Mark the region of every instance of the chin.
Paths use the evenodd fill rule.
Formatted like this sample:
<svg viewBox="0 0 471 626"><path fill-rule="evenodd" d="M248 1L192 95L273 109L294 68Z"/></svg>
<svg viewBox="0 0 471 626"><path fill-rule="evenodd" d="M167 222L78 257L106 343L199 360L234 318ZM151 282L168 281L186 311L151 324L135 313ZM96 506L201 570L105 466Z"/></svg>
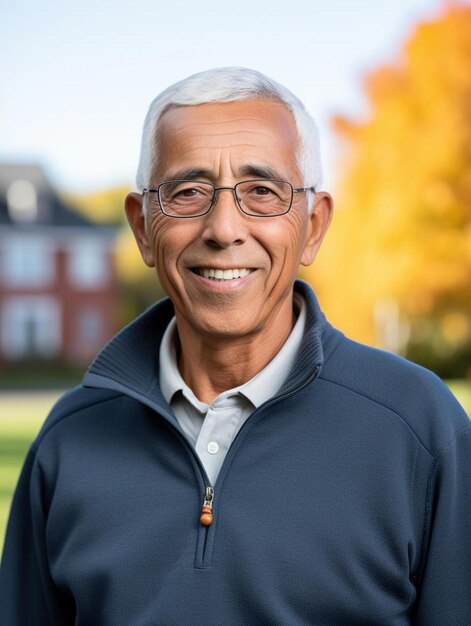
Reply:
<svg viewBox="0 0 471 626"><path fill-rule="evenodd" d="M213 315L197 320L196 326L197 332L207 336L233 338L239 337L250 334L255 330L252 323L244 316L244 312L238 312L234 314L229 314L226 312L221 312L218 316Z"/></svg>

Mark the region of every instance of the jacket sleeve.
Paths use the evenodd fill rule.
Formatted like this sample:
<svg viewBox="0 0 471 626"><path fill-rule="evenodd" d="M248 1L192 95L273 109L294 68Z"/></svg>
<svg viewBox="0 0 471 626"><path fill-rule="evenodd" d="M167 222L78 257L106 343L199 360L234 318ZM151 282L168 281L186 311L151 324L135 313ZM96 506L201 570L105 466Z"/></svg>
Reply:
<svg viewBox="0 0 471 626"><path fill-rule="evenodd" d="M0 575L0 626L25 626L31 624L38 626L60 626L74 623L66 618L64 599L55 585L49 573L45 534L46 522L43 507L44 498L41 492L40 472L35 461L35 454L30 450L26 459L14 496L6 535Z"/></svg>
<svg viewBox="0 0 471 626"><path fill-rule="evenodd" d="M427 505L428 532L423 569L418 591L417 609L414 624L418 626L471 626L471 428L468 427L457 436L453 443L445 448L436 456L429 479Z"/></svg>

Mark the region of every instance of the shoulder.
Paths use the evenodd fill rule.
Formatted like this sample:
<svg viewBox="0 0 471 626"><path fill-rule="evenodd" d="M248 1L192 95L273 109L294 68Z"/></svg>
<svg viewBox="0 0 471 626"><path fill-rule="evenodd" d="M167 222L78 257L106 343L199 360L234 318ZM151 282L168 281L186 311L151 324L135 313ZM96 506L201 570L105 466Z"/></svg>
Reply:
<svg viewBox="0 0 471 626"><path fill-rule="evenodd" d="M65 393L56 403L51 410L33 444L32 449L36 450L47 436L56 430L59 425L72 428L78 421L82 421L93 416L97 410L101 410L106 403L110 403L123 398L122 394L116 391L104 389L87 388L81 384Z"/></svg>
<svg viewBox="0 0 471 626"><path fill-rule="evenodd" d="M373 411L375 407L381 407L389 411L392 419L399 419L405 422L433 457L465 431L471 431L471 421L446 385L434 373L399 356L355 342L343 336L326 360L320 378L346 392L355 394L363 399L365 410Z"/></svg>

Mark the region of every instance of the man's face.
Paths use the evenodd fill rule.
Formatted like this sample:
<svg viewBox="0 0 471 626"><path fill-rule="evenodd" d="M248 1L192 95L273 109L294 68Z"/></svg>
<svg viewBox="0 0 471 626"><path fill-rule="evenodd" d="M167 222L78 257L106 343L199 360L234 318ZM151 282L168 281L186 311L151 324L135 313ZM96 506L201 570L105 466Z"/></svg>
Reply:
<svg viewBox="0 0 471 626"><path fill-rule="evenodd" d="M169 295L175 307L177 323L201 335L242 337L257 333L286 318L291 322L293 284L299 264L312 262L330 218L330 197L325 193L316 199L319 207L312 216L308 215L306 193L295 194L290 213L275 217L255 217L242 214L231 191L219 191L215 206L204 216L182 219L165 216L157 209L149 210L144 231L137 215L141 196L133 193L127 200L127 213L145 261L150 266L155 265L162 285ZM251 100L224 104L208 104L190 107L172 107L162 117L158 128L159 164L149 185L155 188L160 182L183 178L210 182L217 186L233 186L240 181L264 177L268 171L271 178L290 182L296 188L304 185L296 164L298 139L296 127L291 114L284 106L274 102ZM205 277L203 270L223 271L232 276L227 270L239 270L239 278L218 279Z"/></svg>

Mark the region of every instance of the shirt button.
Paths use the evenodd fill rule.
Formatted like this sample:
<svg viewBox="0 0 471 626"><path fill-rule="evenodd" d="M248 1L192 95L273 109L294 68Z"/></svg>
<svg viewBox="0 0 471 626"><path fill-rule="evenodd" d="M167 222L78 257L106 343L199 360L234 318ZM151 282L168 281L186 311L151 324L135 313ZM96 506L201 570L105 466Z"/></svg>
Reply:
<svg viewBox="0 0 471 626"><path fill-rule="evenodd" d="M207 449L208 453L213 454L217 454L219 450L219 444L215 441L209 441L207 445Z"/></svg>

